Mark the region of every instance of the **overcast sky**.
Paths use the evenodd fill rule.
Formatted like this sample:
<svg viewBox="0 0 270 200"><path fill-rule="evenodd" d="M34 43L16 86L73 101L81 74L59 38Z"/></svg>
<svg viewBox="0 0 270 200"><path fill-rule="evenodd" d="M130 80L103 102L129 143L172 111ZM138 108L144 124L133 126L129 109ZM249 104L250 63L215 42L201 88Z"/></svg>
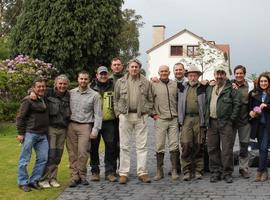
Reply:
<svg viewBox="0 0 270 200"><path fill-rule="evenodd" d="M236 64L241 64L247 67L248 73L259 73L266 70L270 70L270 8L270 0L125 0L124 8L130 8L135 9L137 14L139 14L143 17L144 27L140 29L140 58L145 66L147 57L145 52L152 46L152 26L157 24L166 26L165 35L165 39L184 29L185 28L207 40L214 40L217 44L230 44L231 62L232 69Z"/></svg>

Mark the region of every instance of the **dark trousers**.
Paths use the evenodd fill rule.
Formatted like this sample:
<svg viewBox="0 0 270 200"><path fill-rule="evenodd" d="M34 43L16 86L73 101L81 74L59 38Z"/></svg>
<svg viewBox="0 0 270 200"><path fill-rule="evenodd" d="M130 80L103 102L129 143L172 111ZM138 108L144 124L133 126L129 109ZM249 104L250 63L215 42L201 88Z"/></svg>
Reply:
<svg viewBox="0 0 270 200"><path fill-rule="evenodd" d="M97 138L91 140L90 159L91 172L94 173L100 173L99 164L100 164L99 159L99 147L101 136L102 136L105 146L105 155L104 159L105 167L105 176L116 173L115 172L116 159L115 142L115 127L114 122L115 121L112 120L108 121L103 121L102 125L102 129L100 130Z"/></svg>
<svg viewBox="0 0 270 200"><path fill-rule="evenodd" d="M234 139L234 135L232 127L232 123L229 121L225 121L214 119L210 119L210 125L207 132L208 144L209 163L210 171L211 173L227 175L227 174L231 175L233 171L233 153Z"/></svg>
<svg viewBox="0 0 270 200"><path fill-rule="evenodd" d="M267 171L267 163L268 153L269 139L267 130L265 124L260 124L259 129L259 135L258 139L259 147L259 164L258 171L263 172L263 171Z"/></svg>
<svg viewBox="0 0 270 200"><path fill-rule="evenodd" d="M115 146L116 160L114 168L115 172L118 168L117 163L117 159L118 159L120 163L120 146L119 131L119 118L117 118L114 120L115 130Z"/></svg>

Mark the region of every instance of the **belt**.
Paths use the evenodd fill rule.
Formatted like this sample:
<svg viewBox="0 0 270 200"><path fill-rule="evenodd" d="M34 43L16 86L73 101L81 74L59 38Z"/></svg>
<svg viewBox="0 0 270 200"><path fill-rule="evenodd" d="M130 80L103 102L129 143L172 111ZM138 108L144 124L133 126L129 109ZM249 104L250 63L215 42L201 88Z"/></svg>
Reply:
<svg viewBox="0 0 270 200"><path fill-rule="evenodd" d="M71 120L70 121L70 122L78 124L91 124L89 123L84 122L86 123L83 122L79 122Z"/></svg>

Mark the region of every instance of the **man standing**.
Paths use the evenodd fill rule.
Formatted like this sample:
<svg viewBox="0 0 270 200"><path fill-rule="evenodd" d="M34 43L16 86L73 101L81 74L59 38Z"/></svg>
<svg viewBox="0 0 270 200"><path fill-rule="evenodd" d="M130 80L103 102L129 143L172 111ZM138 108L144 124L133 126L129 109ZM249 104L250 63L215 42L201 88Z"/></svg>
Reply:
<svg viewBox="0 0 270 200"><path fill-rule="evenodd" d="M124 67L120 59L121 58L116 57L112 59L111 64L112 75L110 77L113 81L113 86L115 86L116 81L124 76ZM115 118L114 122L115 126L115 148L116 158L114 166L114 169L115 173L118 167L117 164L117 160L119 160L120 150L119 133L119 118Z"/></svg>
<svg viewBox="0 0 270 200"><path fill-rule="evenodd" d="M186 71L183 64L181 63L176 63L173 68L174 75L175 77L175 81L177 81L177 83L183 83L183 82L187 81L187 77L186 79L185 74Z"/></svg>
<svg viewBox="0 0 270 200"><path fill-rule="evenodd" d="M17 116L16 122L18 134L17 139L21 144L22 142L22 147L18 165L18 182L19 188L26 192L31 191L31 188L38 189L40 188L38 183L42 175L47 162L48 156L48 144L47 137L49 122L49 118L47 106L44 100L44 94L46 87L44 80L40 79L36 79L32 86L32 90L38 98L35 100L31 100L30 96L25 97L22 101L22 103ZM36 161L33 169L32 174L29 179L27 170L27 166L30 160L32 152L32 147L35 151L36 155Z"/></svg>
<svg viewBox="0 0 270 200"><path fill-rule="evenodd" d="M48 88L45 93L45 96L48 103L49 113L49 130L48 134L49 150L48 162L43 175L39 184L43 188L49 188L50 186L55 187L61 187L57 180L57 176L58 166L60 163L62 157L66 135L67 127L69 122L70 116L70 107L69 102L70 98L69 93L67 90L69 85L69 78L63 74L56 77L55 81L54 88Z"/></svg>
<svg viewBox="0 0 270 200"><path fill-rule="evenodd" d="M156 135L156 149L157 169L157 173L153 180L159 180L164 177L163 168L163 164L165 151L166 137L168 137L168 141L170 154L170 158L172 167L172 179L176 181L179 177L177 173L177 163L179 154L178 145L178 133L179 131L177 117L177 83L169 79L169 73L170 75L169 67L165 65L159 66L160 81L152 83L152 90L154 102L154 114L152 115L155 121Z"/></svg>
<svg viewBox="0 0 270 200"><path fill-rule="evenodd" d="M193 176L196 179L202 179L204 167L204 147L206 130L205 125L205 121L204 117L205 111L206 86L201 84L199 81L199 78L202 73L196 66L190 66L186 74L188 81L179 84L178 97L178 114L179 124L181 127L180 141L182 152L181 157L181 161L184 175L182 180L189 181Z"/></svg>
<svg viewBox="0 0 270 200"><path fill-rule="evenodd" d="M99 156L99 147L101 135L105 144L105 155L104 159L105 167L105 178L111 182L117 181L115 174L116 153L115 144L115 121L114 123L115 117L113 107L113 83L112 79L109 79L108 68L102 66L97 69L96 79L93 80L90 86L93 90L97 91L101 95L102 101L102 111L103 115L102 122L102 127L98 134L97 139L91 139L90 162L92 176L91 181L100 181Z"/></svg>
<svg viewBox="0 0 270 200"><path fill-rule="evenodd" d="M151 86L149 81L142 75L140 73L141 64L139 60L134 59L129 62L128 67L128 73L122 78L117 81L114 89L115 95L114 108L116 116L119 116L120 146L120 164L119 173L120 177L119 182L123 184L127 183L128 175L130 168L130 144L131 136L135 136L136 143L137 161L137 174L140 181L147 183L151 182L146 168L147 160L147 119L152 110L153 105L152 101Z"/></svg>
<svg viewBox="0 0 270 200"><path fill-rule="evenodd" d="M70 93L70 97L71 121L68 126L67 137L67 149L69 157L71 177L71 179L69 187L76 187L80 183L83 185L87 185L89 184L86 178L87 170L86 166L88 158L89 139L93 139L97 137L98 133L101 128L102 121L101 102L100 96L97 92L88 87L89 81L89 75L87 71L83 71L78 74L78 87L71 90Z"/></svg>
<svg viewBox="0 0 270 200"><path fill-rule="evenodd" d="M248 178L250 177L249 172L249 165L248 167L249 162L248 147L250 138L250 134L249 113L248 100L249 92L254 88L250 88L249 84L248 83L245 79L246 72L246 68L243 65L239 65L234 68L234 74L235 78L232 82L234 87L234 89L236 89L240 92L241 96L241 104L240 113L235 124L234 125L234 135L238 134L240 150L239 157L239 171L240 175L244 178Z"/></svg>
<svg viewBox="0 0 270 200"><path fill-rule="evenodd" d="M113 73L112 74L110 77L113 81L114 86L116 82L116 81L124 76L124 67L120 59L121 58L116 57L112 59L111 64L111 69Z"/></svg>
<svg viewBox="0 0 270 200"><path fill-rule="evenodd" d="M232 183L233 181L232 177L233 167L233 151L234 141L233 122L237 120L240 109L240 97L238 91L233 89L231 82L227 79L226 74L225 68L222 64L215 69L214 75L216 82L216 86L209 86L207 89L207 103L206 116L205 116L208 127L207 134L208 143L209 163L210 171L211 173L210 182L216 182L220 180L222 175L224 180L228 183Z"/></svg>

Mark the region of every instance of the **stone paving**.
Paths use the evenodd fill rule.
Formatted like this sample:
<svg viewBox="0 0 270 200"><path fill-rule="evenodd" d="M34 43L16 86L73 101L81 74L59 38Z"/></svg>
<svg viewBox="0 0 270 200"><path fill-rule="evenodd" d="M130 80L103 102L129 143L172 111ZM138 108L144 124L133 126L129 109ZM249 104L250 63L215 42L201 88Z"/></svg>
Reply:
<svg viewBox="0 0 270 200"><path fill-rule="evenodd" d="M129 181L125 186L118 183L111 183L104 180L104 171L100 173L102 178L100 182L90 182L90 186L79 186L75 188L67 188L58 198L58 200L72 200L76 199L81 200L89 199L98 200L111 200L115 199L120 200L148 200L161 199L168 200L179 199L192 200L217 199L237 200L242 199L270 199L270 186L269 181L262 183L253 182L254 180L256 169L252 168L252 178L245 180L239 177L237 167L235 168L234 177L234 181L232 184L228 184L223 181L216 183L209 183L209 174L206 174L203 180L193 180L189 182L184 182L180 179L179 181L172 181L167 174L170 168L170 163L168 154L166 151L164 171L166 175L165 178L157 182L153 181L149 184L144 184L138 181L136 174L136 157L133 144L132 154L131 171L129 177ZM153 124L151 120L149 127L149 137L148 144L149 148L148 159L149 176L154 177L155 176L156 166L154 146L154 135Z"/></svg>

